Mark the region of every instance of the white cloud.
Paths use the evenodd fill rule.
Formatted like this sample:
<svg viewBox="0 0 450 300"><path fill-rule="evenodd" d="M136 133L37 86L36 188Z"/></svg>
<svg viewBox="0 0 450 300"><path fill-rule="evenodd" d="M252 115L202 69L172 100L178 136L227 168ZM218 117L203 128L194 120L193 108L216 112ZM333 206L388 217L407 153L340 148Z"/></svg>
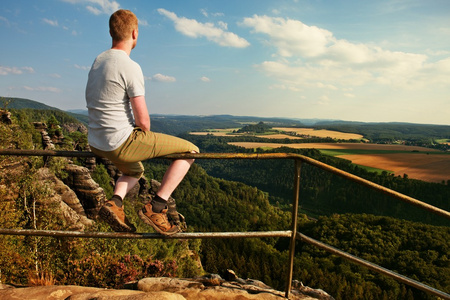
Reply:
<svg viewBox="0 0 450 300"><path fill-rule="evenodd" d="M204 37L209 40L214 42L221 46L231 47L242 48L248 47L250 45L248 41L231 32L225 31L223 28L225 23L221 22L217 28L213 23L201 23L193 19L189 19L184 17L179 17L174 13L161 8L157 10L160 14L165 16L174 22L175 28L177 31L189 37L194 38Z"/></svg>
<svg viewBox="0 0 450 300"><path fill-rule="evenodd" d="M284 57L291 57L295 55L300 55L306 57L315 57L324 53L328 44L332 41L333 37L332 33L326 30L313 26L308 26L297 20L286 19L277 17L259 16L255 15L250 18L244 18L242 25L253 28L253 32L258 33L264 33L270 37L270 43L276 46L280 55Z"/></svg>
<svg viewBox="0 0 450 300"><path fill-rule="evenodd" d="M302 91L302 90L294 86L290 86L282 84L275 84L270 86L269 85L269 89L276 89L283 90L287 90L295 92L299 92Z"/></svg>
<svg viewBox="0 0 450 300"><path fill-rule="evenodd" d="M43 22L49 25L56 27L58 27L58 21L56 20L50 20L46 18L41 19L43 20Z"/></svg>
<svg viewBox="0 0 450 300"><path fill-rule="evenodd" d="M61 89L54 87L49 87L43 86L35 87L23 86L23 90L24 89L28 91L46 92L59 93L61 92Z"/></svg>
<svg viewBox="0 0 450 300"><path fill-rule="evenodd" d="M158 73L153 76L147 79L159 82L176 82L176 78L171 76L165 75Z"/></svg>
<svg viewBox="0 0 450 300"><path fill-rule="evenodd" d="M228 30L228 24L222 21L219 21L218 24L218 26L224 30Z"/></svg>
<svg viewBox="0 0 450 300"><path fill-rule="evenodd" d="M116 1L106 0L63 0L61 1L73 4L79 4L86 5L86 9L90 12L96 15L105 14L111 14L116 11L120 8L120 4Z"/></svg>
<svg viewBox="0 0 450 300"><path fill-rule="evenodd" d="M91 67L89 66L81 66L77 64L74 64L74 67L81 70L89 71Z"/></svg>
<svg viewBox="0 0 450 300"><path fill-rule="evenodd" d="M0 75L11 75L9 74L18 75L25 73L33 73L35 72L33 68L31 67L14 67L0 66Z"/></svg>
<svg viewBox="0 0 450 300"><path fill-rule="evenodd" d="M266 61L255 66L268 75L276 78L285 84L292 85L337 89L342 87L357 86L374 83L389 86L393 86L411 90L433 83L450 84L450 58L432 63L427 55L387 50L372 44L355 43L342 39L337 39L330 31L314 26L309 26L297 20L276 17L260 16L254 15L253 17L244 19L240 25L250 27L255 34L264 34L267 38L266 45L274 47L274 61Z"/></svg>
<svg viewBox="0 0 450 300"><path fill-rule="evenodd" d="M10 23L8 19L2 16L0 16L0 21L3 21L9 28L10 24Z"/></svg>
<svg viewBox="0 0 450 300"><path fill-rule="evenodd" d="M139 19L138 17L138 24L141 26L148 26L149 25L147 21L145 20Z"/></svg>
<svg viewBox="0 0 450 300"><path fill-rule="evenodd" d="M212 16L215 17L222 17L225 15L222 13L207 13L209 12L205 9L201 9L200 11L202 14L203 15L206 17Z"/></svg>
<svg viewBox="0 0 450 300"><path fill-rule="evenodd" d="M330 100L328 96L327 95L323 95L318 99L317 104L322 105L329 105Z"/></svg>
<svg viewBox="0 0 450 300"><path fill-rule="evenodd" d="M200 78L201 81L205 82L209 82L212 80L209 78L204 76Z"/></svg>
<svg viewBox="0 0 450 300"><path fill-rule="evenodd" d="M344 93L343 95L348 98L355 98L355 95L350 93Z"/></svg>

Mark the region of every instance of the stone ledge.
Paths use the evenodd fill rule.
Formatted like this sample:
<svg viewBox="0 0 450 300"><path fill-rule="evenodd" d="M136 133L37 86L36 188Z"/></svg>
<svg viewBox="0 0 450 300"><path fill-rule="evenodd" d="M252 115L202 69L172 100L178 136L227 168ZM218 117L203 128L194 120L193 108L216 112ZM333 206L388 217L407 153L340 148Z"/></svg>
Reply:
<svg viewBox="0 0 450 300"><path fill-rule="evenodd" d="M89 287L71 286L44 286L16 288L11 286L5 285L0 285L0 299L56 300L90 300L94 299L99 300L142 300L147 299L170 300L201 300L205 299L232 300L279 300L284 298L284 292L276 291L267 286L259 287L258 284L252 284L253 280L247 280L248 284L244 284L229 281L218 283L218 281L208 281L208 279L183 279L162 277L160 278L145 278L128 286L136 288L139 290L127 289L119 290ZM315 298L303 293L299 290L293 290L290 299L295 300L300 299L304 300L327 299L331 300L334 298L320 290L314 290L316 293Z"/></svg>

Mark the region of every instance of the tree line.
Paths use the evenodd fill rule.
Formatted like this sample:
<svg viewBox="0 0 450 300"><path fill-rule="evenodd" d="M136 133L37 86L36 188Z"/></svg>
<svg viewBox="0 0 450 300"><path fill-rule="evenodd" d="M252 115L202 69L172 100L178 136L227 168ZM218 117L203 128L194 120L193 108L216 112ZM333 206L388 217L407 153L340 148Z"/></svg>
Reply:
<svg viewBox="0 0 450 300"><path fill-rule="evenodd" d="M2 282L27 283L29 272L46 271L52 274L55 281L66 284L93 284L97 282L105 287L119 287L132 277L163 275L185 277L195 276L203 272L220 273L227 269L234 269L239 277L259 279L276 288L284 289L288 256L288 240L283 238L170 241L102 240L65 238L0 236L0 261ZM405 208L397 208L392 200L384 200L370 191L350 186L347 181L305 165L302 169L301 204L303 211L314 214L315 221L302 214L299 219L299 231L341 249L447 292L450 290L449 229L418 213L419 222L403 220L399 215ZM189 231L246 231L285 230L290 227L290 202L292 198L293 166L282 161L223 160L219 161L198 160L174 194L178 209L186 218ZM352 264L300 242L296 248L294 278L313 288L321 288L337 299L434 299L421 292ZM0 185L9 186L8 190L0 190L1 198L10 200L0 202L0 227L7 228L68 229L57 217L60 211L54 206L36 205L36 215L32 212L33 202L44 204L48 190L35 181L34 172L43 165L41 161L31 160L28 164L29 169L20 176L1 174ZM423 201L422 194L432 194L430 202L445 203L448 198L448 185L440 184L423 185L417 181L383 174L379 175L355 168L347 161L325 156L313 149L301 153L369 179L377 180L380 184L393 186L400 191L406 190ZM30 127L28 119L20 117L20 130L11 130L1 125L0 146L5 147L17 136L22 137L21 147L32 147L31 136L23 130ZM231 146L217 137L200 137L192 140L205 152L243 152L251 150ZM145 177L161 180L168 165L168 160L154 159L145 162ZM150 230L138 218L136 212L142 205L137 199L125 199L127 214L138 227L139 233ZM110 181L105 168L99 167L93 177L107 190L111 190ZM197 269L194 260L185 255L190 249L199 255L204 269ZM108 231L110 227L98 221L90 231ZM17 197L9 197L12 191ZM116 278L109 270L115 270Z"/></svg>

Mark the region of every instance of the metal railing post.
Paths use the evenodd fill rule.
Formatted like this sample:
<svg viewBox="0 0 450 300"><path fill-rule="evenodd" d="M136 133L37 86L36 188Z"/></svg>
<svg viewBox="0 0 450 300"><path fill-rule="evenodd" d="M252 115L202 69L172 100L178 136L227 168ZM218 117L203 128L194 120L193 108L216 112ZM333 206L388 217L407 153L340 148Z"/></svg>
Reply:
<svg viewBox="0 0 450 300"><path fill-rule="evenodd" d="M297 232L298 215L299 197L301 166L302 163L300 159L295 159L295 166L294 189L294 197L292 211L292 228L291 226L292 235L290 240L289 255L289 265L288 276L286 284L285 297L289 299L289 296L292 284L295 253L295 247Z"/></svg>

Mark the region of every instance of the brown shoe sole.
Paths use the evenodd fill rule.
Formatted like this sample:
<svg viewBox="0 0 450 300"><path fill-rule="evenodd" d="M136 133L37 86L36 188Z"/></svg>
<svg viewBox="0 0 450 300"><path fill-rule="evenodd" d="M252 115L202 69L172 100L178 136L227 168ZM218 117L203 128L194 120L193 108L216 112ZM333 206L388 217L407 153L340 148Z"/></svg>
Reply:
<svg viewBox="0 0 450 300"><path fill-rule="evenodd" d="M117 218L116 214L112 211L106 206L102 206L102 207L99 212L99 216L108 223L111 228L116 232L135 232L136 230L135 226L134 225L130 223L129 225L122 222Z"/></svg>
<svg viewBox="0 0 450 300"><path fill-rule="evenodd" d="M154 228L157 232L163 235L167 235L166 236L175 234L179 232L179 228L177 226L173 227L173 229L168 231L164 231L159 228L151 219L146 216L142 210L139 210L138 214L142 221Z"/></svg>

